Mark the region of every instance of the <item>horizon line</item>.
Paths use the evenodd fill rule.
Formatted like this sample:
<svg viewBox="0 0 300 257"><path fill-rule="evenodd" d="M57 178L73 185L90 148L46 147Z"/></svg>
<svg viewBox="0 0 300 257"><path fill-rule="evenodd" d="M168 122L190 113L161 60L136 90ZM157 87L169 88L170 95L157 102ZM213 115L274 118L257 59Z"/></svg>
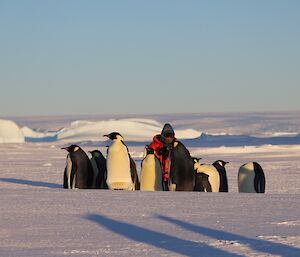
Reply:
<svg viewBox="0 0 300 257"><path fill-rule="evenodd" d="M296 113L300 113L300 109L298 110L278 110L268 111L270 110L264 111L223 111L201 112L177 112L155 113L130 113L126 114L118 113L102 113L94 114L96 113L90 114L85 113L73 114L39 114L11 115L6 115L0 116L0 119L7 118L28 118L57 117L64 117L87 116L92 116L96 117L103 116L122 117L143 116L163 116L168 115L172 116L181 115L219 115L226 114L224 115L237 114L279 114Z"/></svg>

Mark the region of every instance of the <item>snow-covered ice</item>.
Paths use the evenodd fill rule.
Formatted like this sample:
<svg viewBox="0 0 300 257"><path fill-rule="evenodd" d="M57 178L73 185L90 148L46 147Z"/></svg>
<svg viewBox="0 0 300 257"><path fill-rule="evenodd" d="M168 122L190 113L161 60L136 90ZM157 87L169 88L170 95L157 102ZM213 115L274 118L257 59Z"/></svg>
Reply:
<svg viewBox="0 0 300 257"><path fill-rule="evenodd" d="M98 121L93 121L77 120L71 123L70 126L62 128L55 132L47 132L35 131L25 126L22 131L26 140L31 142L64 141L71 141L75 142L88 141L105 141L104 135L117 130L129 141L143 141L147 140L160 132L163 125L154 120L146 119L114 119ZM194 129L175 130L178 138L185 139L198 138L202 133Z"/></svg>
<svg viewBox="0 0 300 257"><path fill-rule="evenodd" d="M163 123L158 117L146 118L124 118L85 120L79 120L69 121L68 119L64 122L60 119L58 123L52 120L49 124L45 121L41 124L34 120L27 121L16 119L20 125L19 126L13 121L0 122L0 142L72 142L88 144L94 143L106 144L103 135L115 131L121 133L129 145L135 145L138 141L141 145L150 141L153 135L160 133ZM249 121L242 115L237 115L234 120L231 116L228 117L229 123L225 117L220 118L197 120L197 115L195 121L190 117L181 121L182 117L177 120L172 115L172 122L175 126L175 132L178 139L182 140L184 144L190 147L240 146L278 145L300 145L300 137L298 129L300 123L296 114L286 121L286 125L278 124L278 120L273 118L269 122L270 117L265 115L264 119L257 117L247 117L249 119L259 123L249 125ZM8 123L15 128L11 129L9 133L3 131L8 131L7 126ZM64 126L57 129L59 123ZM218 131L211 126L215 126L220 130ZM37 125L42 125L42 127L34 127ZM196 127L196 121L200 122ZM279 116L278 119L282 120L283 118ZM14 136L17 132L19 136ZM183 121L187 123L184 126ZM252 128L251 131L248 127ZM222 120L224 124L221 124Z"/></svg>
<svg viewBox="0 0 300 257"><path fill-rule="evenodd" d="M261 145L213 146L209 147L189 146L192 155L202 157L202 162L210 163L220 158L230 162L227 167L229 193L171 192L134 192L99 190L64 190L62 186L66 152L59 148L72 142L73 138L69 141L0 144L0 256L157 256L300 256L300 144L284 145ZM237 179L238 167L249 161L258 161L263 167L266 177L266 194L237 193ZM199 123L195 126L192 114L185 126L182 117L169 116L176 129L184 131L190 129L197 131L204 131L203 127L208 127L209 123ZM144 145L134 142L128 147L139 168ZM286 130L281 126L276 127L278 120L271 116L269 120L274 120L272 130L298 132L293 126ZM53 119L49 125L44 118L43 123L47 128L38 130L42 133L56 133L59 129L51 129ZM105 153L105 145L87 144L82 147L86 151L97 148ZM152 118L144 122L159 129L159 124L164 124L162 120ZM248 122L243 121L240 131L236 130L233 134L243 133L247 130ZM19 127L38 128L16 121ZM153 135L149 135L142 140L150 141ZM230 132L221 127L218 133ZM63 128L72 127L67 120ZM219 123L217 116L213 122Z"/></svg>
<svg viewBox="0 0 300 257"><path fill-rule="evenodd" d="M24 142L24 137L22 132L18 125L14 122L10 120L6 120L0 119L0 143L20 143Z"/></svg>

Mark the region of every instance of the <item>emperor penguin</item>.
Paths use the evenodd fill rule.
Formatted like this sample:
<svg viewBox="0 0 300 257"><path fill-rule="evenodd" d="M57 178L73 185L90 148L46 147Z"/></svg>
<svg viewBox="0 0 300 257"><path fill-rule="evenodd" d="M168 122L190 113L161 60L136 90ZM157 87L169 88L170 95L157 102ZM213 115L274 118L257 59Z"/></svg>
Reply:
<svg viewBox="0 0 300 257"><path fill-rule="evenodd" d="M77 188L82 189L92 188L93 178L93 170L89 159L85 152L77 145L70 145L72 146L61 148L67 150L69 154L67 156L67 164L65 170L65 175L64 175L66 183L64 183L66 187L66 188L73 189Z"/></svg>
<svg viewBox="0 0 300 257"><path fill-rule="evenodd" d="M195 176L193 166L194 165L190 153L186 147L179 141L175 140L172 144L170 155L169 170L169 183L168 181L170 191L193 191L195 183Z"/></svg>
<svg viewBox="0 0 300 257"><path fill-rule="evenodd" d="M92 150L94 151L89 151L92 156L90 160L93 168L94 175L93 184L93 188L106 189L108 189L106 182L107 173L106 160L101 151L97 150Z"/></svg>
<svg viewBox="0 0 300 257"><path fill-rule="evenodd" d="M155 152L154 149L148 147L147 145L145 148L146 154L145 158L142 160L141 167L141 173L140 190L143 191L161 191L163 190L162 183L162 171L159 159L155 156Z"/></svg>
<svg viewBox="0 0 300 257"><path fill-rule="evenodd" d="M225 165L230 163L222 160L217 160L212 164L217 170L219 174L220 178L220 185L219 192L228 192L228 183L227 176L226 172Z"/></svg>
<svg viewBox="0 0 300 257"><path fill-rule="evenodd" d="M264 193L265 191L265 177L264 172L261 166L256 162L248 162L240 167L238 174L238 186L239 192L252 193Z"/></svg>
<svg viewBox="0 0 300 257"><path fill-rule="evenodd" d="M220 178L219 174L217 170L213 165L207 164L201 164L198 162L200 164L195 163L195 158L194 161L194 169L196 169L197 174L199 173L203 173L207 175L208 177L208 184L205 180L206 180L205 176L202 175L201 179L202 179L205 181L206 185L205 187L204 185L204 191L209 192L219 192L220 184ZM195 192L196 191L201 191L196 188Z"/></svg>
<svg viewBox="0 0 300 257"><path fill-rule="evenodd" d="M127 147L124 142L124 139L120 133L116 132L113 132L109 134L104 136L108 137L112 141L111 145L107 148L107 178L106 182L109 189L118 190L134 190L135 186L132 180L131 173L130 160L130 156Z"/></svg>

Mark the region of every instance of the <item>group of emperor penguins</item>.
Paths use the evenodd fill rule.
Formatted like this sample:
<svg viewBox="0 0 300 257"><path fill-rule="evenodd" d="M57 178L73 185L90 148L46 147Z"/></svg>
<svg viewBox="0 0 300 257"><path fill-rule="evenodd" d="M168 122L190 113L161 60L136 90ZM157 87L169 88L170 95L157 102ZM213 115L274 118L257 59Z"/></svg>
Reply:
<svg viewBox="0 0 300 257"><path fill-rule="evenodd" d="M121 134L117 132L113 132L105 136L109 138L111 142L107 149L107 155L106 159L99 150L90 151L91 160L87 155L77 144L62 148L68 151L64 176L64 188L71 189L100 189L123 190L160 191L166 190L212 192L228 192L228 183L225 165L229 163L219 159L212 164L202 164L199 162L200 158L188 157L192 160L185 160L193 163L193 186L186 190L177 188L169 182L169 188L164 188L162 180L162 170L160 162L153 149L145 146L144 157L141 164L141 172L139 177L138 175L136 165L130 154ZM262 167L256 162L249 162L239 167L238 178L238 188L239 192L254 193L265 193L265 177ZM170 163L169 172L172 168L173 163ZM185 180L184 175L180 180Z"/></svg>

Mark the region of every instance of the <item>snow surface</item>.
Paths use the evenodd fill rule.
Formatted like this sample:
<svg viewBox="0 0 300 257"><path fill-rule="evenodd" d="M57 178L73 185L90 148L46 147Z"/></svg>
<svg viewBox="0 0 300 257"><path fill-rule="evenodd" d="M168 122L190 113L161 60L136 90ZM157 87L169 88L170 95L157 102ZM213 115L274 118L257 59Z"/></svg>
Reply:
<svg viewBox="0 0 300 257"><path fill-rule="evenodd" d="M226 166L230 193L170 192L135 192L100 190L67 190L62 188L66 152L59 148L70 142L55 141L51 142L16 144L0 144L0 256L124 256L288 256L300 256L300 145L257 145L228 147L224 146L210 147L188 146L192 156L202 157L202 162L211 163L219 158L231 162ZM237 176L239 167L249 161L257 161L263 166L266 178L266 194L238 193ZM129 148L139 170L143 149L143 144L133 143ZM105 146L96 146L88 143L82 147L86 152L98 148L105 154ZM51 133L52 121L49 125L44 118L45 125L50 129L43 133ZM182 124L180 129L185 130L193 127L188 124L185 128ZM172 118L177 125L183 120ZM240 131L246 131L243 126Z"/></svg>

